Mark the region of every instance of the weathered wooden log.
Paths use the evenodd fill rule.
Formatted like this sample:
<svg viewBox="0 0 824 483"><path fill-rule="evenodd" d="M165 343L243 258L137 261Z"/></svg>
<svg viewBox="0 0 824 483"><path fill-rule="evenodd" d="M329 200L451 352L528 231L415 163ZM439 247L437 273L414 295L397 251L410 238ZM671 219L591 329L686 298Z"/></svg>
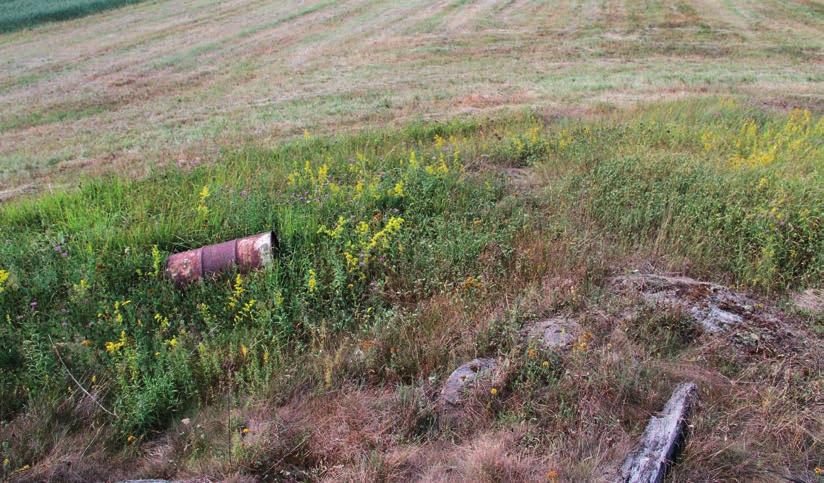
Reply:
<svg viewBox="0 0 824 483"><path fill-rule="evenodd" d="M685 383L678 386L660 414L651 418L637 447L627 456L620 470L620 482L629 483L657 483L661 482L684 441L687 422L698 397L697 388L694 383Z"/></svg>

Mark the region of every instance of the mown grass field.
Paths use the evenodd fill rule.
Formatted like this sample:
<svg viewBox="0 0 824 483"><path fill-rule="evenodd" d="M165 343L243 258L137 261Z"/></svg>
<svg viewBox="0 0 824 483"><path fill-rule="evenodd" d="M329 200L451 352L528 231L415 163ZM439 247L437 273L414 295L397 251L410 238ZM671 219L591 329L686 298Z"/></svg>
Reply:
<svg viewBox="0 0 824 483"><path fill-rule="evenodd" d="M5 0L0 3L0 33L4 33L36 26L42 23L66 20L84 16L131 3L135 3L138 0L60 0L56 1L30 0Z"/></svg>
<svg viewBox="0 0 824 483"><path fill-rule="evenodd" d="M683 314L660 312L622 319L628 302L606 292L605 277L638 268L680 271L768 295L764 300L783 305L789 290L820 286L824 264L824 118L805 110L775 113L728 98L654 104L588 119L544 119L532 116L417 124L336 137L307 135L270 149L251 147L224 153L218 163L187 169L169 167L139 181L115 176L88 181L78 190L11 202L0 207L0 313L3 475L15 479L82 480L134 476L320 480L606 480L677 381L697 380L702 400L692 435L673 476L677 481L773 480L777 475L813 479L822 464L822 318L798 312L791 323L805 341L801 350L787 351L769 341L752 353L685 328ZM280 242L273 267L246 275L227 274L179 291L161 273L168 253L274 228ZM507 358L513 370L505 386L480 395L463 425L447 426L432 404L441 382L458 364L477 356ZM569 355L546 354L524 344L518 334L525 322L557 313L581 314L589 336Z"/></svg>
<svg viewBox="0 0 824 483"><path fill-rule="evenodd" d="M153 166L215 161L221 149L249 142L261 145L302 135L304 129L317 134L471 114L493 114L529 108L551 115L591 114L644 101L708 94L730 95L762 105L822 110L823 6L816 1L681 0L677 1L565 0L379 2L358 0L339 2L318 1L194 0L145 2L65 22L53 23L0 36L0 189L4 198L76 182L77 173L118 172L144 176Z"/></svg>

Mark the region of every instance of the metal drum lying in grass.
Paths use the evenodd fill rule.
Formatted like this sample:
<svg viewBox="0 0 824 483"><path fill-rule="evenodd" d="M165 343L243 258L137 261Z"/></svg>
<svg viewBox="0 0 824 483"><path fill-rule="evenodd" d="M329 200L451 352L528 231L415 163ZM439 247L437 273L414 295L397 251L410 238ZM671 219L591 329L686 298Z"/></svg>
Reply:
<svg viewBox="0 0 824 483"><path fill-rule="evenodd" d="M241 271L245 272L271 264L273 259L274 233L270 231L259 234L203 247L171 255L167 258L166 271L173 281L180 285L184 285L198 280L210 274L226 271L236 267Z"/></svg>

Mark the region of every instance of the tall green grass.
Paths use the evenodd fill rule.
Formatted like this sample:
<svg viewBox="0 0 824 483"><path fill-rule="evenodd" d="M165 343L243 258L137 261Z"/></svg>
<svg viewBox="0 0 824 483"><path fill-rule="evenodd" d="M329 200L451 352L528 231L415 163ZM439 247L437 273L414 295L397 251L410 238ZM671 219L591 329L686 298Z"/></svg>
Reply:
<svg viewBox="0 0 824 483"><path fill-rule="evenodd" d="M567 174L556 190L567 202L568 208L595 222L629 247L649 247L669 257L687 257L694 269L709 275L725 275L734 282L764 290L779 290L818 284L824 274L824 119L814 117L807 111L797 110L782 116L744 107L730 100L670 104L646 109L643 113L607 122L573 124L556 136L554 156L549 163Z"/></svg>
<svg viewBox="0 0 824 483"><path fill-rule="evenodd" d="M76 392L60 357L91 391L99 391L123 438L162 426L168 417L196 401L208 402L226 391L262 390L290 361L287 354L319 349L323 341L342 333L357 333L393 317L399 299L410 303L432 295L477 268L482 250L491 245L507 247L524 224L517 204L501 203L507 196L500 179L488 175L479 180L465 174L460 139L443 140L476 128L459 123L446 126L412 127L400 133L369 134L354 138L300 141L272 151L248 150L229 156L223 163L186 172L166 171L142 182L113 178L91 181L75 193L55 195L3 207L0 219L4 232L0 258L7 277L0 301L3 376L0 380L3 420L26 405L61 399ZM163 276L163 260L171 252L272 229L279 238L275 265L247 276L228 274L179 291ZM500 263L512 252L504 249Z"/></svg>
<svg viewBox="0 0 824 483"><path fill-rule="evenodd" d="M47 22L67 20L80 17L138 2L142 0L2 0L0 4L0 33L5 33L32 27Z"/></svg>

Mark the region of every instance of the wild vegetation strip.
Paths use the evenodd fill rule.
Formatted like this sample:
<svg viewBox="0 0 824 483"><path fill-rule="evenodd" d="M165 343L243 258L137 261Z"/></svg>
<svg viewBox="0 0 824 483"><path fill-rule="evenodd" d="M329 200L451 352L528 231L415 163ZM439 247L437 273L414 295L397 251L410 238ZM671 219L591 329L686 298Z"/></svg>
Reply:
<svg viewBox="0 0 824 483"><path fill-rule="evenodd" d="M67 20L93 14L101 11L118 7L136 2L141 0L5 0L0 3L0 34L28 28L47 22Z"/></svg>
<svg viewBox="0 0 824 483"><path fill-rule="evenodd" d="M65 182L74 184L77 172L97 174L111 170L142 176L159 164L215 161L220 150L251 140L262 144L302 135L304 129L316 134L470 114L535 109L548 115L593 114L647 100L709 94L731 95L770 106L822 109L824 16L816 1L691 0L680 2L619 0L484 2L369 2L204 0L196 2L157 1L140 3L109 12L0 36L0 198Z"/></svg>
<svg viewBox="0 0 824 483"><path fill-rule="evenodd" d="M796 343L771 330L736 329L724 338L704 333L679 310L654 309L608 290L607 277L636 268L678 271L748 289L778 304L788 290L820 286L824 264L824 119L805 110L778 115L728 99L690 100L616 112L589 120L518 116L495 121L461 120L333 137L306 136L270 150L252 147L225 154L220 163L162 170L143 180L109 177L86 182L77 192L48 194L0 206L0 325L3 476L84 480L124 476L195 475L354 480L426 478L591 480L616 469L649 420L680 381L695 380L703 400L675 477L690 481L783 476L810 479L822 464L822 316L785 307L780 323L803 341ZM222 275L179 291L162 273L167 254L270 229L279 236L275 263L258 273ZM433 406L445 378L465 361L483 357L500 360L506 377L467 396L464 415L448 423ZM528 321L573 313L581 332L568 352L558 353L524 342L520 334Z"/></svg>

